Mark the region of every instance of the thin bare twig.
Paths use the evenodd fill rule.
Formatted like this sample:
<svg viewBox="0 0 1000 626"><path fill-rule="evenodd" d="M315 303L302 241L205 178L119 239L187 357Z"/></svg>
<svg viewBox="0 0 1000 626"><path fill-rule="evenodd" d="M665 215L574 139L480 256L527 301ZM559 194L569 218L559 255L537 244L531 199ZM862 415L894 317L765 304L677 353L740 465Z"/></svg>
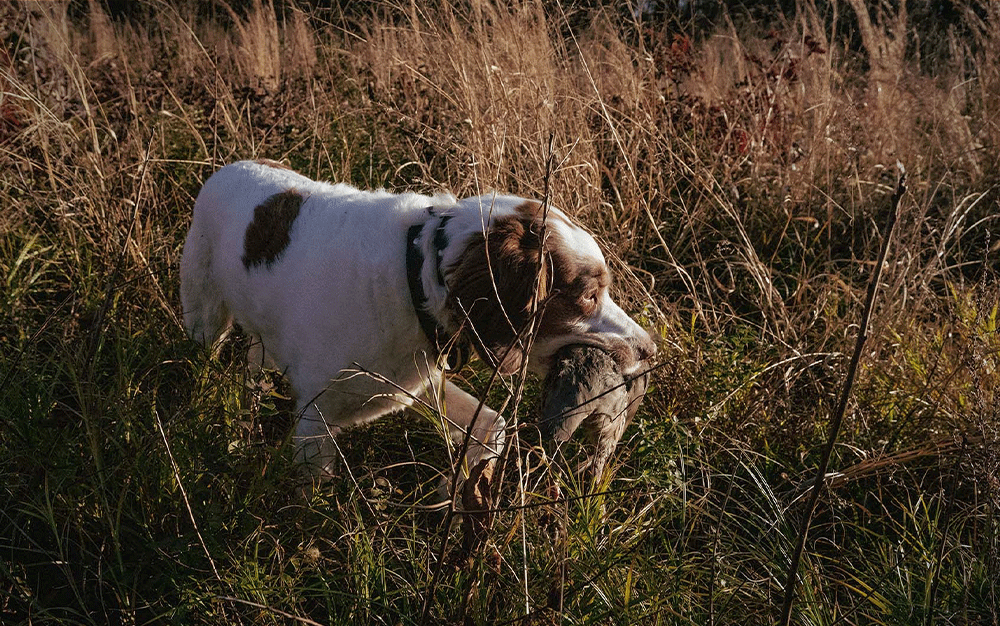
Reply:
<svg viewBox="0 0 1000 626"><path fill-rule="evenodd" d="M173 454L164 428L158 411L154 411L158 428L164 442L174 475L176 481L198 540L208 560L212 570L217 580L222 581L221 577L199 529L186 491L183 485L178 465Z"/></svg>
<svg viewBox="0 0 1000 626"><path fill-rule="evenodd" d="M279 609L255 602L239 598L228 596L216 596L216 599L236 603L242 604L273 613L292 620L313 626L322 626L324 625L310 619L292 614Z"/></svg>
<svg viewBox="0 0 1000 626"><path fill-rule="evenodd" d="M803 521L787 572L781 618L779 624L786 626L790 624L798 568L814 513L823 488L830 459L841 427L868 333L871 318L882 272L892 234L898 215L898 209L901 198L906 191L905 180L905 171L900 164L900 174L894 194L877 261L871 275L855 347L836 409L831 420L827 442L821 456Z"/></svg>

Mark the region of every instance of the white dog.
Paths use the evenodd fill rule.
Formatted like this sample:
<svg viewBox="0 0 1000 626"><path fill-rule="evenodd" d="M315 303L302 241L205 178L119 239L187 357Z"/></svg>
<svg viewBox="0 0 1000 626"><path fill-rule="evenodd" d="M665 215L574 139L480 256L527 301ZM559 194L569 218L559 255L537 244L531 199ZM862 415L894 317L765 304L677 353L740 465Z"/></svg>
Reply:
<svg viewBox="0 0 1000 626"><path fill-rule="evenodd" d="M332 437L344 428L366 422L412 404L414 398L444 397L442 409L458 442L472 426L467 467L491 463L502 448L505 422L500 415L480 402L443 377L449 363L458 366L465 346L472 345L481 358L508 374L526 362L528 369L544 375L556 350L568 344L590 344L608 351L627 375L656 352L650 336L609 297L610 272L594 239L554 207L544 212L540 203L510 196L490 195L455 201L455 197L361 191L348 185L314 182L274 162L263 160L230 164L211 176L198 195L181 265L181 290L184 322L190 336L210 347L235 322L262 344L270 363L289 376L299 414L293 437L299 458L317 475L328 473L337 457Z"/></svg>

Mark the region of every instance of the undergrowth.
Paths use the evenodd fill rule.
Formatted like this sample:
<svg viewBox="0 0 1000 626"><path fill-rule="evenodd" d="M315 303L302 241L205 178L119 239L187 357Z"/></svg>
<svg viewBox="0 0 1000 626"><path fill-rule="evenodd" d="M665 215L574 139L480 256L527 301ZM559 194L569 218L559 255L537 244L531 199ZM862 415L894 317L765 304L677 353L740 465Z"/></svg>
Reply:
<svg viewBox="0 0 1000 626"><path fill-rule="evenodd" d="M116 7L90 2L15 2L0 7L0 619L3 623L758 624L775 622L809 487L856 336L862 303L901 162L909 176L862 364L797 576L796 624L998 624L1000 601L997 223L1000 85L1000 15L994 3L962 0L936 14L922 2L683 3L645 3L646 11L559 1L394 3L198 2L150 0ZM512 400L504 385L489 392L514 425L488 544L470 558L460 552L459 524L448 535L436 490L449 456L432 422L410 413L344 434L342 481L303 495L289 449L290 405L280 380L249 377L239 343L210 356L185 339L179 318L178 262L194 198L203 181L223 163L254 156L279 160L312 177L374 187L472 195L494 189L551 200L597 234L614 272L618 300L657 335L661 350L650 392L601 483L591 488L537 454L537 380ZM472 366L462 384L484 393L489 374Z"/></svg>

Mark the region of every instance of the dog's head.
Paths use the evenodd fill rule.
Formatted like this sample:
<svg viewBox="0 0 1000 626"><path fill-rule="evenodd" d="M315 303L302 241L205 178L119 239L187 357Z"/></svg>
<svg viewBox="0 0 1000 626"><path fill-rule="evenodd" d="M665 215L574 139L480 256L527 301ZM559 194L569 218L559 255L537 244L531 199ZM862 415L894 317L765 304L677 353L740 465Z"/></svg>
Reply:
<svg viewBox="0 0 1000 626"><path fill-rule="evenodd" d="M441 260L448 292L448 308L453 318L464 325L482 358L506 373L518 370L527 357L529 369L544 375L558 349L570 344L594 345L610 353L625 375L633 373L657 351L651 337L614 302L608 292L612 279L602 252L592 236L571 222L558 208L544 209L540 203L510 196L485 196L461 200L452 212L447 228L450 243Z"/></svg>

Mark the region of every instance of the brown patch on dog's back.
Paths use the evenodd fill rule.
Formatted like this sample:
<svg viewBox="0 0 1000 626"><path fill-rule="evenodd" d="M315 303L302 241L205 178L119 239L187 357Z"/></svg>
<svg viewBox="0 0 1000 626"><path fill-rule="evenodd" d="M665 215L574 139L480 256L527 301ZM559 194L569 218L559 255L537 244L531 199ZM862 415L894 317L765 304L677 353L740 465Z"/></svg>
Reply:
<svg viewBox="0 0 1000 626"><path fill-rule="evenodd" d="M264 158L260 158L253 161L258 164L263 166L282 170L293 171L291 167L274 160Z"/></svg>
<svg viewBox="0 0 1000 626"><path fill-rule="evenodd" d="M265 264L269 267L279 258L290 242L290 231L305 198L293 188L271 196L254 209L254 216L245 233L242 261L246 270Z"/></svg>

